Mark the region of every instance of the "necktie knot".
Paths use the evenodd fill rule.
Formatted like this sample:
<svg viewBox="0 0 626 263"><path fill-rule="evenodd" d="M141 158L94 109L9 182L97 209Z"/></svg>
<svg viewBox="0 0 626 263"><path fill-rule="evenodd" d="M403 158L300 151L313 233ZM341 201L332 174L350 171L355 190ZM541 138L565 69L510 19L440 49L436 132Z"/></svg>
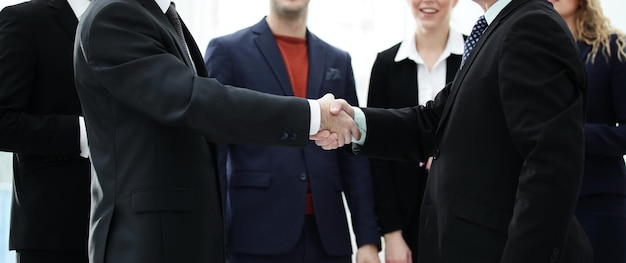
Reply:
<svg viewBox="0 0 626 263"><path fill-rule="evenodd" d="M478 20L473 27L471 32L464 45L464 52L462 57L461 66L462 66L474 47L487 27L488 25L486 20L484 16L480 16Z"/></svg>

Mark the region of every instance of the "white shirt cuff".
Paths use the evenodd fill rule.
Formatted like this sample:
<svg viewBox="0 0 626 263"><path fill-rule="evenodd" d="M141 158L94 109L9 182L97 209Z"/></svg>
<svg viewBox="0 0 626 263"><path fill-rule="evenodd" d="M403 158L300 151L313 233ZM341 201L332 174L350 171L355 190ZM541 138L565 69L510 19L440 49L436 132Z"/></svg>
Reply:
<svg viewBox="0 0 626 263"><path fill-rule="evenodd" d="M356 141L354 137L352 138L352 142L357 144L359 145L363 145L365 140L367 131L366 118L362 110L358 107L352 107L354 111L355 115L354 120L358 127L360 132L360 140Z"/></svg>
<svg viewBox="0 0 626 263"><path fill-rule="evenodd" d="M89 150L87 137L85 124L83 116L79 116L79 123L80 143L80 156L84 158L89 158L90 156L90 150Z"/></svg>
<svg viewBox="0 0 626 263"><path fill-rule="evenodd" d="M309 99L308 101L310 106L310 128L309 135L313 135L318 133L320 128L321 122L321 111L319 103L317 100L313 100Z"/></svg>

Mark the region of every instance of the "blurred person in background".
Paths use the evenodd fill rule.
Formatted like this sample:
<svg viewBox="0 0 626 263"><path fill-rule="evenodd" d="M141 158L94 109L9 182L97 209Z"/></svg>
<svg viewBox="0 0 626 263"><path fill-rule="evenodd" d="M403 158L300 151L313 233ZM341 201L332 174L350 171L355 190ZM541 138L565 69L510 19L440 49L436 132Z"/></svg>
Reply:
<svg viewBox="0 0 626 263"><path fill-rule="evenodd" d="M39 262L44 263L87 263L87 244L90 201L90 165L88 157L87 141L81 109L74 82L72 56L78 19L89 4L88 0L34 0L4 8L0 14L0 150L13 152L13 197L9 244L9 249L16 250L17 263Z"/></svg>
<svg viewBox="0 0 626 263"><path fill-rule="evenodd" d="M425 104L444 88L446 84L452 81L459 67L463 53L464 39L463 35L450 27L450 19L452 10L459 0L408 0L416 25L415 31L401 42L378 54L372 69L368 95L368 107L387 108L399 108ZM373 180L376 212L381 234L385 239L384 254L387 263L396 263L417 262L418 255L417 251L420 209L428 171L432 158L426 163L393 161L377 159L370 159Z"/></svg>
<svg viewBox="0 0 626 263"><path fill-rule="evenodd" d="M227 231L227 250L230 263L270 262L274 263L323 262L350 263L352 251L349 229L341 193L344 193L349 207L357 246L356 259L358 263L379 262L378 254L380 243L375 217L372 193L372 182L367 158L354 156L349 150L338 150L327 152L310 142L305 148L296 148L234 144L220 145L220 175L223 186ZM309 31L306 26L309 0L270 0L270 13L257 24L229 35L213 39L208 45L205 60L209 75L222 83L277 95L315 98L325 93L331 93L352 103L357 103L354 77L349 54L328 44Z"/></svg>
<svg viewBox="0 0 626 263"><path fill-rule="evenodd" d="M626 42L624 33L612 27L609 21L603 14L599 0L550 0L559 14L563 17L577 42L581 57L584 59L587 76L588 96L588 108L585 126L585 162L583 179L576 214L591 241L594 252L595 263L626 263L626 169L623 157L626 151Z"/></svg>

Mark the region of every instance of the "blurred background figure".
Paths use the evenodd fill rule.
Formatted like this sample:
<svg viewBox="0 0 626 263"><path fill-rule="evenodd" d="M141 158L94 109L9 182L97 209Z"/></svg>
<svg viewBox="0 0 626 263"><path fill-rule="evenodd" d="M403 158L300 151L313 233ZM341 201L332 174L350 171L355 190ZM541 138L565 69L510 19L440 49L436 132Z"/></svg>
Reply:
<svg viewBox="0 0 626 263"><path fill-rule="evenodd" d="M600 263L626 263L626 170L623 156L626 152L626 42L624 34L611 26L608 18L604 16L599 0L549 0L567 23L576 40L586 68L588 92L588 107L585 128L585 160L583 180L576 215L591 241L594 252L594 261Z"/></svg>
<svg viewBox="0 0 626 263"><path fill-rule="evenodd" d="M460 64L464 43L464 36L449 26L453 7L457 5L457 0L407 0L415 20L416 30L401 42L378 54L372 69L368 94L368 107L389 108L398 108L421 105L432 99L447 83L452 81ZM381 233L385 240L384 249L386 262L393 263L417 262L418 255L417 251L420 207L426 183L428 167L431 163L405 162L371 159L371 169L374 182L374 193L376 212Z"/></svg>
<svg viewBox="0 0 626 263"><path fill-rule="evenodd" d="M367 158L354 156L347 150L325 151L310 141L306 148L258 146L229 144L220 146L220 175L224 193L227 234L228 261L232 263L270 262L274 263L323 262L350 263L352 251L349 228L342 198L344 192L349 207L357 244L356 263L379 263L380 240L376 223L372 193L372 182ZM358 104L350 55L326 43L307 29L307 19L309 0L271 0L269 15L254 25L229 35L213 39L209 44L206 52L205 61L209 75L222 83L278 95L317 98L326 93L331 93L353 104Z"/></svg>
<svg viewBox="0 0 626 263"><path fill-rule="evenodd" d="M34 0L5 8L0 13L0 150L13 153L13 189L9 249L16 250L17 262L22 263L40 262L87 263L87 243L90 200L90 161L80 155L87 156L87 144L81 117L82 113L74 83L72 58L77 20L89 4L89 0Z"/></svg>

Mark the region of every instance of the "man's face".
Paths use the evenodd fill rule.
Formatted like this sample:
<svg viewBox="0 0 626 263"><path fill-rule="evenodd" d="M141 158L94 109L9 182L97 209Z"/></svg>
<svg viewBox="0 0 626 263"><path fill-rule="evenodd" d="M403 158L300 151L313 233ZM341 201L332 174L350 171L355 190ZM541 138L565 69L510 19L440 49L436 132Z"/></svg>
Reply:
<svg viewBox="0 0 626 263"><path fill-rule="evenodd" d="M306 13L309 1L310 0L270 0L270 6L272 10L282 16L290 16L288 17L298 16L304 13Z"/></svg>

